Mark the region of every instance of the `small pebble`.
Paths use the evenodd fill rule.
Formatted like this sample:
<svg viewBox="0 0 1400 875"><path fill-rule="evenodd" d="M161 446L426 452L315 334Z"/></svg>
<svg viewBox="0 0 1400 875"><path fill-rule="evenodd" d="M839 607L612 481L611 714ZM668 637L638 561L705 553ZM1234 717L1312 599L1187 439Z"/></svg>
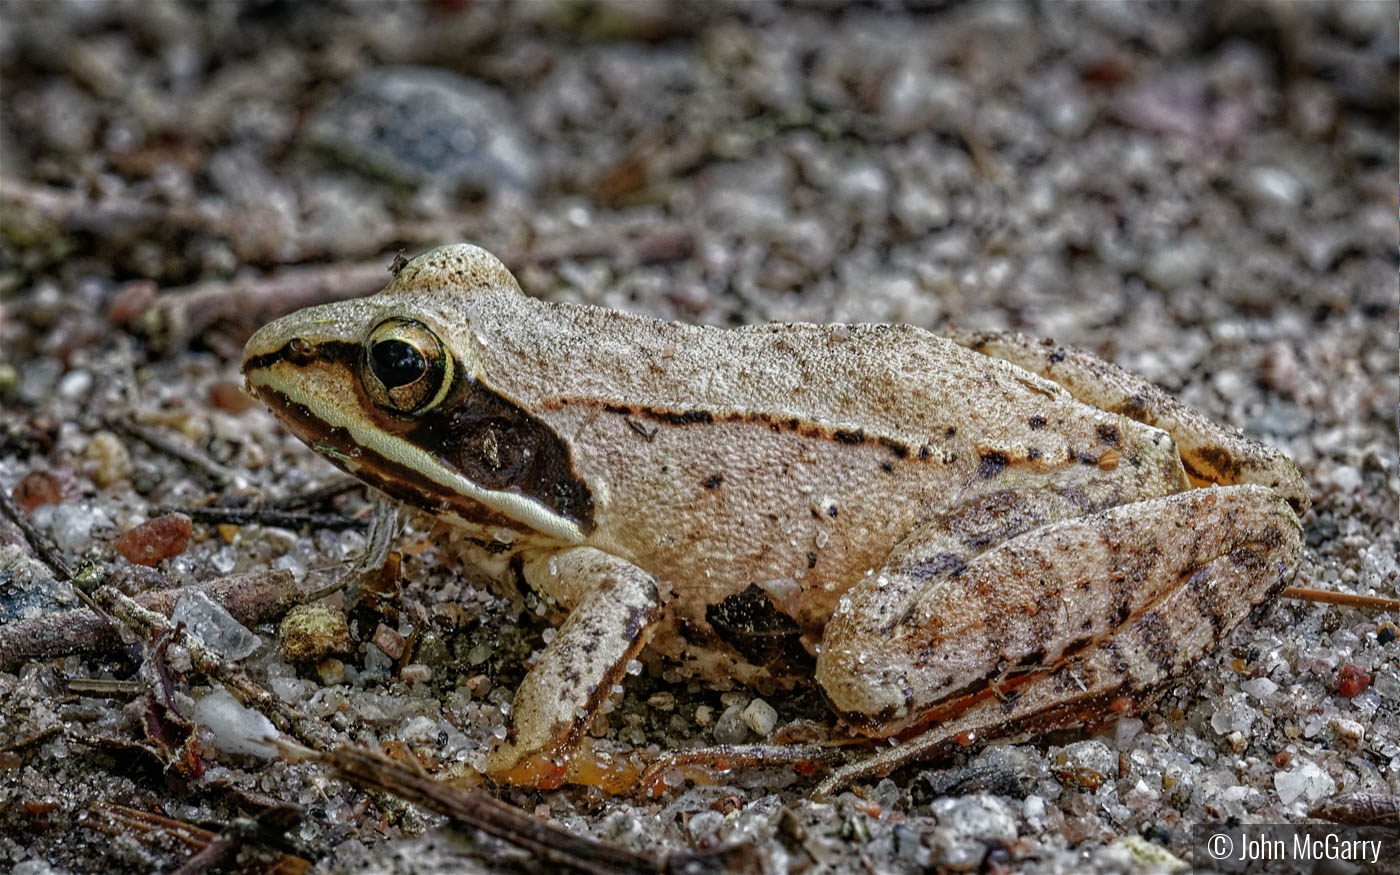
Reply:
<svg viewBox="0 0 1400 875"><path fill-rule="evenodd" d="M1152 872L1181 872L1191 868L1187 862L1175 856L1166 848L1141 836L1127 835L1115 842L1112 847L1125 851L1131 865L1129 871Z"/></svg>
<svg viewBox="0 0 1400 875"><path fill-rule="evenodd" d="M1353 698L1366 690L1371 681L1370 675L1360 666L1353 663L1347 663L1339 668L1337 678L1337 692L1345 698Z"/></svg>
<svg viewBox="0 0 1400 875"><path fill-rule="evenodd" d="M1335 793L1336 789L1335 781L1314 762L1298 759L1289 771L1276 773L1274 779L1275 788L1281 801L1286 805L1300 799L1309 805Z"/></svg>
<svg viewBox="0 0 1400 875"><path fill-rule="evenodd" d="M651 695L647 701L648 707L659 711L668 712L673 711L676 705L676 700L674 694L663 691Z"/></svg>
<svg viewBox="0 0 1400 875"><path fill-rule="evenodd" d="M777 716L776 710L764 700L756 698L743 711L743 719L747 726L758 736L765 737L772 731L776 724Z"/></svg>
<svg viewBox="0 0 1400 875"><path fill-rule="evenodd" d="M345 682L346 676L344 663L340 659L329 657L317 664L317 675L323 685L328 686L335 686Z"/></svg>
<svg viewBox="0 0 1400 875"><path fill-rule="evenodd" d="M99 431L94 435L85 452L85 458L98 464L93 473L93 480L99 487L106 488L127 480L130 476L132 468L130 456L125 444L114 433L107 431Z"/></svg>
<svg viewBox="0 0 1400 875"><path fill-rule="evenodd" d="M744 708L734 705L725 709L716 722L713 732L714 741L718 744L741 744L748 740L749 728L744 719Z"/></svg>
<svg viewBox="0 0 1400 875"><path fill-rule="evenodd" d="M1304 189L1301 183L1291 174L1279 168L1266 166L1253 168L1245 176L1243 182L1243 190L1256 205L1284 208L1294 208L1303 201Z"/></svg>
<svg viewBox="0 0 1400 875"><path fill-rule="evenodd" d="M1303 367L1290 344L1279 341L1267 345L1259 363L1259 374L1265 385L1286 396L1295 396L1300 390L1303 377Z"/></svg>
<svg viewBox="0 0 1400 875"><path fill-rule="evenodd" d="M505 189L531 190L539 181L538 161L524 133L517 125L518 114L506 95L487 85L445 70L413 67L381 67L358 76L342 94L316 111L305 129L308 144L352 167L409 187L430 185L489 192Z"/></svg>
<svg viewBox="0 0 1400 875"><path fill-rule="evenodd" d="M63 497L62 483L56 475L47 471L34 470L25 475L13 489L11 495L12 500L28 514L37 508L47 504L56 504L62 501Z"/></svg>
<svg viewBox="0 0 1400 875"><path fill-rule="evenodd" d="M1030 795L1024 800L1022 814L1028 826L1037 831L1044 830L1046 823L1046 802L1043 797L1036 795Z"/></svg>
<svg viewBox="0 0 1400 875"><path fill-rule="evenodd" d="M717 845L718 841L718 832L723 825L726 817L717 811L705 810L693 814L686 823L686 828L691 842L694 847L703 849Z"/></svg>
<svg viewBox="0 0 1400 875"><path fill-rule="evenodd" d="M225 607L215 601L205 592L193 591L181 596L172 610L171 617L172 622L183 624L193 636L198 638L210 649L228 659L241 659L252 654L262 643L260 638L231 615Z"/></svg>
<svg viewBox="0 0 1400 875"><path fill-rule="evenodd" d="M1115 746L1121 751L1130 749L1134 740L1143 729L1144 723L1141 719L1134 717L1119 718L1115 726Z"/></svg>
<svg viewBox="0 0 1400 875"><path fill-rule="evenodd" d="M466 684L468 690L473 698L482 698L488 694L492 687L491 679L487 676L483 674L470 677L467 679Z"/></svg>
<svg viewBox="0 0 1400 875"><path fill-rule="evenodd" d="M119 287L107 312L107 319L110 324L116 326L125 326L135 321L155 300L158 289L156 282L142 279L130 281Z"/></svg>
<svg viewBox="0 0 1400 875"><path fill-rule="evenodd" d="M406 643L404 637L384 623L379 623L372 638L372 642L377 646L392 660L396 662L402 657L405 651Z"/></svg>
<svg viewBox="0 0 1400 875"><path fill-rule="evenodd" d="M183 553L187 547L192 533L192 520L184 514L172 513L148 521L122 534L113 545L114 549L129 561L139 565L154 566L164 559L172 558Z"/></svg>
<svg viewBox="0 0 1400 875"><path fill-rule="evenodd" d="M60 550L70 554L80 554L92 545L94 531L102 532L104 528L113 525L106 513L86 502L65 501L57 504L40 506L33 512L33 519L36 525L47 530Z"/></svg>
<svg viewBox="0 0 1400 875"><path fill-rule="evenodd" d="M932 849L935 863L948 868L964 870L976 869L986 856L990 846L1009 844L1016 841L1018 833L1015 818L1008 807L997 797L985 793L960 797L947 797L934 800L930 807L939 824L927 840Z"/></svg>
<svg viewBox="0 0 1400 875"><path fill-rule="evenodd" d="M1184 240L1171 244L1154 255L1144 269L1144 277L1155 287L1164 291L1172 291L1200 283L1210 271L1212 254L1210 247L1200 240Z"/></svg>
<svg viewBox="0 0 1400 875"><path fill-rule="evenodd" d="M1118 755L1098 740L1087 740L1072 744L1054 753L1050 758L1050 768L1055 777L1067 786L1090 791L1095 791L1118 772Z"/></svg>
<svg viewBox="0 0 1400 875"><path fill-rule="evenodd" d="M430 667L421 663L412 663L405 666L400 672L400 677L405 681L414 684L425 683L431 680L433 673Z"/></svg>
<svg viewBox="0 0 1400 875"><path fill-rule="evenodd" d="M1362 479L1361 472L1353 466L1342 465L1335 468L1330 475L1330 481L1335 490L1342 495L1349 495L1357 491L1362 486Z"/></svg>
<svg viewBox="0 0 1400 875"><path fill-rule="evenodd" d="M284 618L279 628L282 652L287 660L295 664L322 664L330 654L350 654L355 648L355 642L352 637L345 616L338 611L324 604L312 604L293 607Z"/></svg>
<svg viewBox="0 0 1400 875"><path fill-rule="evenodd" d="M1365 736L1365 727L1359 722L1351 719L1340 717L1335 717L1330 721L1329 725L1339 740L1343 741L1353 747L1359 747Z"/></svg>
<svg viewBox="0 0 1400 875"><path fill-rule="evenodd" d="M94 381L90 372L83 370L76 370L68 373L59 382L57 392L60 397L69 400L79 400L90 391Z"/></svg>
<svg viewBox="0 0 1400 875"><path fill-rule="evenodd" d="M1248 680L1240 684L1240 689L1259 702L1267 702L1278 690L1278 684L1265 676Z"/></svg>
<svg viewBox="0 0 1400 875"><path fill-rule="evenodd" d="M225 690L220 689L196 702L193 717L194 721L212 731L216 746L222 751L235 754L271 758L277 755L277 748L269 742L280 736L274 725L262 714L244 706Z"/></svg>

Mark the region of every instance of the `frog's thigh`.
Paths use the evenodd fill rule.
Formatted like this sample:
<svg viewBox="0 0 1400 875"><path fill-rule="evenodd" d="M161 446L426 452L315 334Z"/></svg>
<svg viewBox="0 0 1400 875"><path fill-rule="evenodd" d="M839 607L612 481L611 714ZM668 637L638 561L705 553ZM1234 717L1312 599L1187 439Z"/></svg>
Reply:
<svg viewBox="0 0 1400 875"><path fill-rule="evenodd" d="M923 522L901 540L889 554L878 574L853 587L842 599L823 634L824 645L848 635L857 640L869 635L887 636L900 622L906 620L916 601L946 585L977 556L989 548L1055 521L1081 516L1093 509L1085 505L1081 490L1062 493L1047 487L1033 490L1009 489L984 494L958 504Z"/></svg>
<svg viewBox="0 0 1400 875"><path fill-rule="evenodd" d="M518 689L514 698L512 724L505 741L491 752L486 771L497 780L538 785L559 781L583 728L622 677L628 663L644 646L660 610L655 578L633 564L591 548L577 548L557 554L525 560L524 577L533 588L549 593L572 610Z"/></svg>
<svg viewBox="0 0 1400 875"><path fill-rule="evenodd" d="M919 565L894 557L882 572L851 589L825 631L816 677L834 707L854 726L872 735L890 735L939 717L937 710L963 697L1011 689L1036 672L1141 638L1143 675L1173 671L1186 645L1218 637L1293 573L1301 556L1301 529L1290 507L1277 493L1263 487L1246 485L1191 491L1124 505L1031 530L969 559L953 558ZM936 559L940 547L928 552L918 543L906 543L900 553ZM1247 565L1252 583L1217 584ZM883 592L903 593L891 611ZM1192 593L1184 608L1178 604L1182 588ZM949 543L945 534L932 533L933 543Z"/></svg>
<svg viewBox="0 0 1400 875"><path fill-rule="evenodd" d="M1049 488L1011 489L984 494L960 503L920 524L896 545L877 574L860 582L844 595L823 632L822 647L817 659L816 678L834 707L856 726L877 733L892 719L908 716L904 691L908 674L900 634L914 619L918 604L943 600L945 591L961 586L961 577L970 563L989 548L1057 521L1081 516L1089 511L1080 492L1061 493Z"/></svg>
<svg viewBox="0 0 1400 875"><path fill-rule="evenodd" d="M1252 483L1271 487L1281 493L1300 514L1310 505L1309 492L1297 468L1279 451L1221 426L1143 378L1085 352L1014 333L953 333L948 336L955 342L986 355L1009 362L1059 384L1080 401L1165 430L1173 436L1188 475L1196 485Z"/></svg>

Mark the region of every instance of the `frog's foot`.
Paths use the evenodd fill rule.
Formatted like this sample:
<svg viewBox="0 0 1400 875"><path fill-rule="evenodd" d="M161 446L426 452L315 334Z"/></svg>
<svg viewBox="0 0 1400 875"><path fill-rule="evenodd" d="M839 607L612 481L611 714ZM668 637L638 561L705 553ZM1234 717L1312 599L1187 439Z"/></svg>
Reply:
<svg viewBox="0 0 1400 875"><path fill-rule="evenodd" d="M1037 733L1081 724L1086 717L1133 708L1160 684L1184 671L1257 607L1265 605L1292 577L1302 554L1301 528L1287 502L1268 487L1246 485L1191 491L1117 507L1031 530L965 561L958 557L883 572L852 589L828 625L816 677L834 707L849 724L871 735L906 736L898 746L832 775L819 792L919 759L951 741L1018 732ZM909 595L891 612L884 596L901 589ZM933 724L938 728L912 738L908 734Z"/></svg>
<svg viewBox="0 0 1400 875"><path fill-rule="evenodd" d="M1300 472L1282 452L1243 436L1235 430L1224 428L1143 378L1088 353L1016 333L950 332L950 339L977 352L1009 362L1058 384L1080 401L1165 430L1174 438L1187 474L1195 486L1211 485L1256 484L1267 486L1282 494L1299 516L1310 507L1310 494Z"/></svg>
<svg viewBox="0 0 1400 875"><path fill-rule="evenodd" d="M610 753L598 750L586 737L575 749L555 755L537 754L517 758L505 768L492 770L488 767L488 775L494 783L531 787L543 790L554 789L564 784L597 787L612 795L624 794L634 790L645 767L639 754Z"/></svg>
<svg viewBox="0 0 1400 875"><path fill-rule="evenodd" d="M802 776L813 774L823 766L849 757L848 750L836 744L755 744L751 745L724 745L694 749L666 751L650 763L642 773L638 782L643 792L653 799L688 782L699 785L717 784L721 775L739 769L755 769L790 766Z"/></svg>

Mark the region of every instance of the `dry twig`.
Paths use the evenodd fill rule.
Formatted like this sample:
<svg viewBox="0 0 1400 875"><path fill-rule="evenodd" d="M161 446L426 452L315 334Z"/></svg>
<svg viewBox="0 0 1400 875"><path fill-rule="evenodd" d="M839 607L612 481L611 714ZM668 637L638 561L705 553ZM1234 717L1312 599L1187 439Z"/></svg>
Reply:
<svg viewBox="0 0 1400 875"><path fill-rule="evenodd" d="M1295 587L1289 586L1280 593L1280 597L1385 612L1400 612L1400 599L1329 591L1311 588Z"/></svg>
<svg viewBox="0 0 1400 875"><path fill-rule="evenodd" d="M16 505L8 492L0 489L0 511L20 529L26 540L37 556L51 569L58 580L67 581L73 579L73 569L50 539L36 528L25 513Z"/></svg>
<svg viewBox="0 0 1400 875"><path fill-rule="evenodd" d="M209 479L217 487L237 482L241 477L238 473L214 461L201 453L173 442L157 431L124 417L110 417L105 420L105 424L114 431L119 431L145 443L157 451L180 461L190 468L199 472Z"/></svg>
<svg viewBox="0 0 1400 875"><path fill-rule="evenodd" d="M287 843L274 833L262 828L259 821L238 821L222 835L190 823L135 809L109 803L97 803L92 806L92 813L104 817L87 821L93 828L113 836L136 836L145 843L153 845L165 838L173 839L196 852L176 871L176 875L186 875L215 870L249 843L270 843L279 853L265 864L270 875L300 875L310 868L310 861L279 847Z"/></svg>
<svg viewBox="0 0 1400 875"><path fill-rule="evenodd" d="M108 616L92 609L75 609L0 625L0 671L13 671L28 661L48 659L69 655L109 652L122 646L117 627ZM168 615L180 597L188 592L201 591L223 606L241 623L252 625L279 616L299 600L300 593L290 571L272 570L221 578L191 587L145 592L135 597L134 603L146 610Z"/></svg>
<svg viewBox="0 0 1400 875"><path fill-rule="evenodd" d="M368 528L368 521L340 514L321 514L287 511L267 507L255 508L194 507L162 507L155 509L155 513L183 513L195 521L214 525L229 524L241 526L258 525L298 530L307 529L339 530Z"/></svg>
<svg viewBox="0 0 1400 875"><path fill-rule="evenodd" d="M163 292L140 322L155 347L167 351L181 348L220 322L235 326L234 334L245 336L264 323L304 307L365 296L380 290L390 280L391 257L378 256L350 264L284 267L265 277L210 281ZM695 249L694 232L677 224L634 229L602 229L544 241L524 250L499 252L502 261L514 272L528 265L549 266L565 260L604 258L624 268L688 259ZM460 239L460 231L448 235Z"/></svg>
<svg viewBox="0 0 1400 875"><path fill-rule="evenodd" d="M175 640L188 651L195 670L221 683L246 705L260 711L279 729L315 749L327 749L337 742L333 732L320 721L301 714L272 693L256 683L238 666L211 649L198 637L183 629L178 631L167 617L144 606L107 585L97 591L94 598L122 622L142 633L146 640L155 640L158 635L176 636Z"/></svg>
<svg viewBox="0 0 1400 875"><path fill-rule="evenodd" d="M372 751L343 747L315 754L291 750L288 754L305 756L332 768L339 776L363 789L389 793L445 816L458 826L479 829L533 854L545 863L595 875L624 875L630 873L692 873L757 871L751 845L740 845L708 854L676 853L665 855L643 854L578 835L530 815L479 790L469 790L435 780L424 772Z"/></svg>
<svg viewBox="0 0 1400 875"><path fill-rule="evenodd" d="M140 322L146 328L154 346L165 351L180 349L218 323L231 323L237 328L234 333L246 336L259 326L280 316L311 305L365 296L381 289L389 280L387 258L376 258L352 264L285 267L268 276L228 280L213 280L167 291L158 297L152 308L153 315L144 316Z"/></svg>

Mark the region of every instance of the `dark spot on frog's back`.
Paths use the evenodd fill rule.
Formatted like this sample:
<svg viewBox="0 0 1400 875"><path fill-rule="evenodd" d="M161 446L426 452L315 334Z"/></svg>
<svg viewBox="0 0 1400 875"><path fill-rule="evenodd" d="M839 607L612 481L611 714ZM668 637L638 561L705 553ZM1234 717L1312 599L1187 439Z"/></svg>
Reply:
<svg viewBox="0 0 1400 875"><path fill-rule="evenodd" d="M1227 449L1220 447L1203 446L1195 449L1192 455L1208 466L1219 482L1232 483L1238 481L1241 467L1239 461Z"/></svg>
<svg viewBox="0 0 1400 875"><path fill-rule="evenodd" d="M464 378L460 368L458 380L442 403L408 427L402 437L436 456L439 460L479 486L489 490L516 494L534 501L578 525L586 533L593 529L593 499L587 486L574 469L569 447L550 427L479 383Z"/></svg>
<svg viewBox="0 0 1400 875"><path fill-rule="evenodd" d="M1127 400L1111 408L1110 412L1118 413L1131 419L1151 425L1157 421L1151 413L1150 403L1147 397L1141 394L1136 394Z"/></svg>
<svg viewBox="0 0 1400 875"><path fill-rule="evenodd" d="M719 639L730 646L752 664L768 668L776 674L809 675L815 668L814 660L801 644L801 631L796 621L773 605L766 592L756 584L750 584L744 591L730 595L718 603L707 607L705 617Z"/></svg>
<svg viewBox="0 0 1400 875"><path fill-rule="evenodd" d="M1006 454L998 451L992 451L981 454L978 475L981 479L990 479L1001 473L1009 463L1009 459Z"/></svg>
<svg viewBox="0 0 1400 875"><path fill-rule="evenodd" d="M882 436L878 440L880 444L888 450L896 459L904 459L908 457L909 453L909 447L901 442Z"/></svg>
<svg viewBox="0 0 1400 875"><path fill-rule="evenodd" d="M713 422L714 417L710 412L702 410L688 410L683 412L659 411L651 413L658 419L667 424L676 425L707 424Z"/></svg>
<svg viewBox="0 0 1400 875"><path fill-rule="evenodd" d="M708 490L718 489L724 483L724 478L722 474L716 473L707 478L702 482L702 486Z"/></svg>

